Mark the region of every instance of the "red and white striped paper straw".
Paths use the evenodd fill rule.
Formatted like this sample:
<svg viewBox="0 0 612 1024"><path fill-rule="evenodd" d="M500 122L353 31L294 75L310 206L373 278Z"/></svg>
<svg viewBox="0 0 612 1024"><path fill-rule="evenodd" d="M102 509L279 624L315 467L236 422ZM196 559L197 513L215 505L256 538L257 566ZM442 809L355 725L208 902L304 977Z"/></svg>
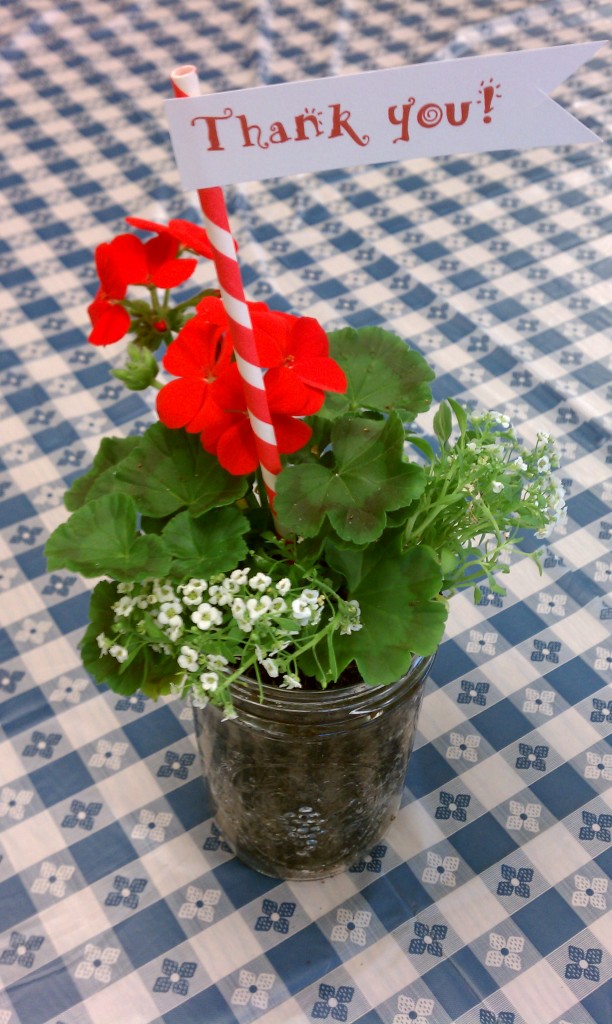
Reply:
<svg viewBox="0 0 612 1024"><path fill-rule="evenodd" d="M260 364L251 319L245 297L234 241L230 228L223 192L219 186L197 190L206 230L213 250L213 256L222 300L228 319L236 361L242 382L248 414L255 439L263 479L271 506L274 502L276 477L281 469L280 458L266 394L263 370ZM197 70L192 64L176 68L170 75L175 96L179 98L200 95L200 89Z"/></svg>

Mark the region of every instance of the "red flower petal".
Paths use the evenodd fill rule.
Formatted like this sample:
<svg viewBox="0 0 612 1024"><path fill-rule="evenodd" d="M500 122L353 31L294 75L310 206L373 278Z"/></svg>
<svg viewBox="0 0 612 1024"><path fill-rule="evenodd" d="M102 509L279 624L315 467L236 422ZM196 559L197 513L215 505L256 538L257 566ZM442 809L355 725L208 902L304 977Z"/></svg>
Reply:
<svg viewBox="0 0 612 1024"><path fill-rule="evenodd" d="M281 453L291 453L300 449L307 443L311 436L312 430L304 421L287 416L281 415L277 416L273 414L272 418L276 434L278 448Z"/></svg>
<svg viewBox="0 0 612 1024"><path fill-rule="evenodd" d="M174 429L185 427L190 431L190 423L200 412L207 403L207 394L210 386L203 381L181 378L168 383L158 392L156 404L159 418L167 427ZM200 432L198 428L189 432Z"/></svg>
<svg viewBox="0 0 612 1024"><path fill-rule="evenodd" d="M197 259L181 259L167 262L150 274L150 280L157 287L164 289L172 288L182 283L191 277L197 265Z"/></svg>
<svg viewBox="0 0 612 1024"><path fill-rule="evenodd" d="M293 368L293 372L300 377L303 382L309 386L327 391L342 393L346 392L347 386L347 380L343 370L334 360L328 357L306 359L296 358Z"/></svg>
<svg viewBox="0 0 612 1024"><path fill-rule="evenodd" d="M217 328L196 315L181 330L174 341L169 345L163 361L164 368L175 376L194 377L209 381L219 376L229 364L231 357L231 346L229 339L225 339Z"/></svg>
<svg viewBox="0 0 612 1024"><path fill-rule="evenodd" d="M105 290L109 297L117 298L124 297L126 285L145 283L148 276L147 258L144 244L132 234L117 235L109 244L108 259L108 265L112 270L113 276L123 284L123 295L112 294Z"/></svg>
<svg viewBox="0 0 612 1024"><path fill-rule="evenodd" d="M198 303L196 307L196 313L205 322L214 324L219 327L224 331L228 331L229 323L222 301L219 297L211 296L207 296Z"/></svg>
<svg viewBox="0 0 612 1024"><path fill-rule="evenodd" d="M211 259L213 255L213 250L205 230L199 226L181 219L173 219L169 221L167 229L171 235L187 248L195 252L200 255Z"/></svg>
<svg viewBox="0 0 612 1024"><path fill-rule="evenodd" d="M140 230L151 232L161 235L168 232L167 226L149 220L136 217L126 217L125 219L128 224Z"/></svg>
<svg viewBox="0 0 612 1024"><path fill-rule="evenodd" d="M309 387L302 382L295 372L285 367L281 366L267 371L264 377L269 406L272 411L293 416L302 416L311 415L319 411L325 399L323 391Z"/></svg>
<svg viewBox="0 0 612 1024"><path fill-rule="evenodd" d="M102 243L96 248L94 257L100 284L99 294L104 297L118 299L123 299L127 289L127 282L113 261L111 243Z"/></svg>
<svg viewBox="0 0 612 1024"><path fill-rule="evenodd" d="M293 317L293 322L289 340L288 353L300 358L327 357L329 353L329 343L326 333L316 319L309 317Z"/></svg>
<svg viewBox="0 0 612 1024"><path fill-rule="evenodd" d="M167 262L175 259L178 252L179 244L176 240L166 233L148 240L144 245L146 261L149 274L153 274L158 268Z"/></svg>
<svg viewBox="0 0 612 1024"><path fill-rule="evenodd" d="M226 470L234 475L246 475L254 472L259 464L255 438L248 420L244 416L222 435L216 447L216 455L220 463Z"/></svg>
<svg viewBox="0 0 612 1024"><path fill-rule="evenodd" d="M115 342L124 337L130 327L131 320L128 312L121 306L112 304L103 300L96 300L87 308L93 325L88 341L95 345L107 345Z"/></svg>

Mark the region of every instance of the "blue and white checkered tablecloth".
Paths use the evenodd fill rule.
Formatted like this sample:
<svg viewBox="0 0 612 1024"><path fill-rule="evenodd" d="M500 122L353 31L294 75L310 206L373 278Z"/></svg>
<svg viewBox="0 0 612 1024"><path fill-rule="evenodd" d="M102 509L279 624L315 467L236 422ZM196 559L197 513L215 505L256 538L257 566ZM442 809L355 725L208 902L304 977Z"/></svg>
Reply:
<svg viewBox="0 0 612 1024"><path fill-rule="evenodd" d="M555 93L563 105L605 138L603 145L422 160L237 186L227 191L249 297L317 316L326 327L384 323L421 350L437 368L436 397L448 394L508 413L527 440L544 428L559 438L570 514L567 526L545 550L541 578L531 563L514 567L504 599L485 589L479 607L466 595L454 599L448 630L428 686L400 814L383 842L345 874L321 883L280 883L252 872L231 856L206 807L189 710L174 700L125 699L96 687L80 666L77 645L87 616L88 586L72 574L46 572L42 546L62 517L65 485L87 468L102 435L139 433L154 419L149 397L124 391L110 373L116 353L86 346L86 307L96 287L92 250L123 228L123 216L198 216L192 197L180 193L162 108L172 66L196 62L208 89L217 90L443 58L589 40L612 35L610 0L557 0L524 6L519 0L276 0L10 0L2 15L0 310L0 590L0 1024L300 1024L320 1020L369 1024L602 1024L612 1021L611 827L612 533L612 312L611 50L605 48Z"/></svg>

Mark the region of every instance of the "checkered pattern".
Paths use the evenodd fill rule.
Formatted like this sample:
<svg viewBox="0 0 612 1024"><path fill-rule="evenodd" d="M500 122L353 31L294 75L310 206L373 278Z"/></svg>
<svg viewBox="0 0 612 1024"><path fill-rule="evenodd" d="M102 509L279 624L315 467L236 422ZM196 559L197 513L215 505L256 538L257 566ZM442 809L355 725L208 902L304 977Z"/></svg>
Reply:
<svg viewBox="0 0 612 1024"><path fill-rule="evenodd" d="M603 0L554 0L525 7L524 0L410 0L257 4L244 0L152 0L110 4L97 0L14 0L3 20L0 294L0 589L0 928L0 1024L108 1024L130 1006L130 1024L228 1024L345 1021L366 1024L609 1024L612 1003L610 938L612 645L611 302L610 56L605 48L555 94L562 104L603 137L605 145L424 160L239 186L227 194L249 297L315 315L328 327L384 323L425 353L439 373L435 391L508 413L527 439L546 429L560 439L570 514L566 529L544 552L542 577L528 564L516 565L504 599L484 589L480 607L458 596L427 692L400 815L383 841L343 876L321 883L281 883L252 873L233 858L206 807L189 713L177 703L98 691L80 667L77 645L87 614L88 586L68 572L47 574L42 551L47 534L63 519L62 494L107 434L140 433L153 417L149 397L124 392L110 374L116 355L85 346L86 306L96 288L91 250L121 228L126 213L159 219L198 213L178 188L161 103L173 65L194 61L207 88L218 90L413 62L603 38L612 32L612 4Z"/></svg>

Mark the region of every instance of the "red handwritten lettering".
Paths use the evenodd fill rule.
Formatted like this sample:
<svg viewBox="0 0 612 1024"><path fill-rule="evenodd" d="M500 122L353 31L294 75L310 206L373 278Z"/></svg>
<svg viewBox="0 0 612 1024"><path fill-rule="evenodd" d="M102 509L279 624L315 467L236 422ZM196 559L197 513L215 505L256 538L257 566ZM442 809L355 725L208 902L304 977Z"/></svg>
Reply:
<svg viewBox="0 0 612 1024"><path fill-rule="evenodd" d="M394 106L388 108L388 116L390 123L397 126L401 126L401 133L397 138L393 139L393 143L400 141L409 141L409 135L408 124L411 110L415 102L415 98L411 96L401 108L402 113L399 117L396 113L398 107Z"/></svg>
<svg viewBox="0 0 612 1024"><path fill-rule="evenodd" d="M336 138L345 133L359 146L363 147L368 145L370 141L370 136L366 134L359 136L349 121L352 112L345 110L341 110L341 103L329 104L329 106L332 111L332 127L329 133L329 138Z"/></svg>
<svg viewBox="0 0 612 1024"><path fill-rule="evenodd" d="M219 138L216 122L226 120L234 115L231 108L225 108L223 115L217 115L199 116L192 119L191 124L194 127L197 121L204 121L208 134L208 152L224 150L225 147L221 145Z"/></svg>
<svg viewBox="0 0 612 1024"><path fill-rule="evenodd" d="M236 116L241 126L243 137L243 147L251 147L255 145L262 149L269 149L269 142L265 141L261 142L262 132L261 127L257 124L249 125L245 115L241 114ZM252 142L251 135L253 131L256 135L256 141Z"/></svg>
<svg viewBox="0 0 612 1024"><path fill-rule="evenodd" d="M469 114L469 110L471 105L471 101L465 101L461 103L460 110L460 118L457 120L456 110L456 106L454 102L445 104L446 116L449 124L454 127L463 125L467 120Z"/></svg>

